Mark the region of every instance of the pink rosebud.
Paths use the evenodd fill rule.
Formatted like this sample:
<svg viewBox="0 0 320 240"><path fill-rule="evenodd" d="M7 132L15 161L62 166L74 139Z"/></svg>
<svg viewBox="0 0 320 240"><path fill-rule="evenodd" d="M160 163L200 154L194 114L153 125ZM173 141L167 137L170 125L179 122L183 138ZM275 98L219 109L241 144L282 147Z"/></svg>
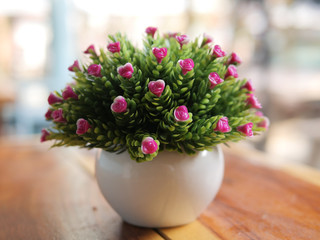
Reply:
<svg viewBox="0 0 320 240"><path fill-rule="evenodd" d="M52 119L52 115L51 117L53 111L50 109L49 108L45 114L45 118L48 120Z"/></svg>
<svg viewBox="0 0 320 240"><path fill-rule="evenodd" d="M209 74L208 78L210 83L210 87L208 88L212 89L217 85L223 82L224 80L220 78L218 74L215 72L213 72Z"/></svg>
<svg viewBox="0 0 320 240"><path fill-rule="evenodd" d="M113 43L109 43L107 47L108 50L113 53L120 52L121 47L120 46L120 42L115 42Z"/></svg>
<svg viewBox="0 0 320 240"><path fill-rule="evenodd" d="M116 113L122 113L127 111L127 103L124 97L120 96L116 97L111 105L111 110Z"/></svg>
<svg viewBox="0 0 320 240"><path fill-rule="evenodd" d="M143 154L150 154L155 153L158 149L158 145L156 141L151 137L147 137L145 138L144 138L141 144L141 149Z"/></svg>
<svg viewBox="0 0 320 240"><path fill-rule="evenodd" d="M233 51L228 62L228 64L234 64L236 65L241 63L242 62L238 55L235 53Z"/></svg>
<svg viewBox="0 0 320 240"><path fill-rule="evenodd" d="M237 69L234 65L230 65L229 67L228 65L227 71L225 75L225 78L227 78L231 76L232 77L237 78L238 76Z"/></svg>
<svg viewBox="0 0 320 240"><path fill-rule="evenodd" d="M96 77L101 77L101 65L99 64L93 64L89 66L88 69L88 74Z"/></svg>
<svg viewBox="0 0 320 240"><path fill-rule="evenodd" d="M185 44L188 44L190 40L188 36L186 35L179 35L181 36L176 36L176 39L179 43L182 50L182 46Z"/></svg>
<svg viewBox="0 0 320 240"><path fill-rule="evenodd" d="M160 80L154 81L149 82L148 87L150 91L158 97L160 97L165 87L165 82L163 80L159 79Z"/></svg>
<svg viewBox="0 0 320 240"><path fill-rule="evenodd" d="M71 86L71 87L75 87L77 84L77 82L76 81L72 81L67 84Z"/></svg>
<svg viewBox="0 0 320 240"><path fill-rule="evenodd" d="M152 51L157 60L157 62L160 64L161 63L163 58L167 56L167 48L158 48L154 47L156 48L152 48Z"/></svg>
<svg viewBox="0 0 320 240"><path fill-rule="evenodd" d="M77 127L76 134L80 135L84 134L88 131L89 127L90 129L91 127L87 120L86 120L82 118L78 119L76 123Z"/></svg>
<svg viewBox="0 0 320 240"><path fill-rule="evenodd" d="M212 42L213 42L213 38L209 35L205 33L203 35L202 47L203 46Z"/></svg>
<svg viewBox="0 0 320 240"><path fill-rule="evenodd" d="M44 129L41 130L41 135L40 142L44 142L48 140L47 138L50 134L50 132L48 130Z"/></svg>
<svg viewBox="0 0 320 240"><path fill-rule="evenodd" d="M237 127L237 131L241 132L247 136L250 137L254 136L253 135L253 130L252 132L253 123L251 122L248 123Z"/></svg>
<svg viewBox="0 0 320 240"><path fill-rule="evenodd" d="M172 32L174 33L170 32L167 32L164 37L169 38L177 38L175 37L179 34L176 32Z"/></svg>
<svg viewBox="0 0 320 240"><path fill-rule="evenodd" d="M63 99L59 97L52 93L51 92L48 98L48 101L49 105L56 104L54 103L59 103L63 102Z"/></svg>
<svg viewBox="0 0 320 240"><path fill-rule="evenodd" d="M86 54L96 54L96 52L94 46L95 45L91 45L83 52Z"/></svg>
<svg viewBox="0 0 320 240"><path fill-rule="evenodd" d="M126 64L117 68L117 73L118 71L119 75L125 78L129 79L131 78L134 71L133 67L131 63L126 63Z"/></svg>
<svg viewBox="0 0 320 240"><path fill-rule="evenodd" d="M265 116L264 115L263 112L259 111L255 112L255 115L261 117Z"/></svg>
<svg viewBox="0 0 320 240"><path fill-rule="evenodd" d="M189 58L184 60L179 60L178 62L182 70L183 75L185 75L194 68L194 63L192 59Z"/></svg>
<svg viewBox="0 0 320 240"><path fill-rule="evenodd" d="M174 114L175 120L179 122L180 121L187 121L189 119L189 115L188 110L186 106L183 105L178 107L174 110Z"/></svg>
<svg viewBox="0 0 320 240"><path fill-rule="evenodd" d="M71 87L72 86L67 85L65 89L62 94L63 99L66 100L69 98L73 98L77 100L78 99L78 95L75 93Z"/></svg>
<svg viewBox="0 0 320 240"><path fill-rule="evenodd" d="M157 28L155 27L149 27L144 31L148 34L146 35L151 35L152 37L153 39L154 37L154 35L157 30Z"/></svg>
<svg viewBox="0 0 320 240"><path fill-rule="evenodd" d="M224 57L226 55L224 51L223 51L219 45L215 45L213 51L213 56L217 57L216 58L220 57Z"/></svg>
<svg viewBox="0 0 320 240"><path fill-rule="evenodd" d="M255 114L255 115L260 117L263 119L256 125L259 127L265 128L267 130L270 124L270 121L268 117L264 116L264 115L261 111L257 111Z"/></svg>
<svg viewBox="0 0 320 240"><path fill-rule="evenodd" d="M246 100L248 106L249 104L251 107L252 108L261 109L262 107L262 106L259 102L257 98L252 94L247 94L247 96L248 96Z"/></svg>
<svg viewBox="0 0 320 240"><path fill-rule="evenodd" d="M249 91L254 91L255 89L253 87L252 82L253 81L249 80L240 88L244 89L245 88Z"/></svg>
<svg viewBox="0 0 320 240"><path fill-rule="evenodd" d="M63 116L63 111L60 107L59 109L52 112L52 117L54 122L56 122L65 123L66 121L65 117L64 119Z"/></svg>
<svg viewBox="0 0 320 240"><path fill-rule="evenodd" d="M74 65L69 66L68 69L69 71L74 72L80 71L80 68L78 60L75 60L73 64Z"/></svg>
<svg viewBox="0 0 320 240"><path fill-rule="evenodd" d="M263 120L258 123L257 124L258 127L261 127L266 129L267 130L269 128L270 122L269 118L265 116L263 116L262 119Z"/></svg>
<svg viewBox="0 0 320 240"><path fill-rule="evenodd" d="M214 131L219 131L223 133L228 132L232 131L231 130L231 129L228 123L228 119L227 117L223 117L218 120L216 128L215 127Z"/></svg>

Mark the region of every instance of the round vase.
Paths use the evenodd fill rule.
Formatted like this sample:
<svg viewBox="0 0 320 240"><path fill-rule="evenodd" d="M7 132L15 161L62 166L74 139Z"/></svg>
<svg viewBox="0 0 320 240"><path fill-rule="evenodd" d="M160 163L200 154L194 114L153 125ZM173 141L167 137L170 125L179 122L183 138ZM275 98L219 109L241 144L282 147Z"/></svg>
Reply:
<svg viewBox="0 0 320 240"><path fill-rule="evenodd" d="M124 221L137 226L156 228L165 227L171 227L186 224L193 221L201 214L214 198L220 188L223 177L224 169L224 159L220 147L215 147L210 151L203 151L191 156L186 154L164 151L159 153L152 161L139 163L131 160L129 154L125 152L118 154L101 151L100 156L97 157L96 166L96 176L98 184L103 195L114 210L121 216Z"/></svg>

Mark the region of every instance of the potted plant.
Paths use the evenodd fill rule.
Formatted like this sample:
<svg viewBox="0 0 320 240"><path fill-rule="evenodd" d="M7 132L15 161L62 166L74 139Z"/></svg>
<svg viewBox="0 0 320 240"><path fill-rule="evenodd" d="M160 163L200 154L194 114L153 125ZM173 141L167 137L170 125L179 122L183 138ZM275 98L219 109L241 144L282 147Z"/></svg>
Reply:
<svg viewBox="0 0 320 240"><path fill-rule="evenodd" d="M85 52L89 57L88 63L80 64L77 60L67 69L74 73L74 82L69 84L60 92L51 93L48 98L49 108L45 116L47 120L52 122L52 128L42 130L41 141L55 140L53 146L79 146L85 148L101 148L102 152L96 163L96 172L98 183L103 194L114 209L128 222L136 225L148 227L164 227L180 225L194 220L214 198L220 186L223 175L223 157L218 144L238 141L266 130L268 126L268 120L259 110L261 105L253 93L254 89L250 80L239 79L236 66L242 62L235 53L227 55L218 45L213 45L211 37L206 35L191 42L187 35L169 33L163 36L156 34L158 28L148 27L146 31L143 50L136 48L124 35L118 34L111 36L107 48L97 52L92 44Z"/></svg>

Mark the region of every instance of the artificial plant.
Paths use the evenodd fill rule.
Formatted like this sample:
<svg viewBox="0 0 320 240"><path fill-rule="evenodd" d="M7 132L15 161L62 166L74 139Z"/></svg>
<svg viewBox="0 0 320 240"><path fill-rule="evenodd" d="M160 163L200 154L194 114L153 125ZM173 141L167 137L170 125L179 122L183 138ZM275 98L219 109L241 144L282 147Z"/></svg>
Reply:
<svg viewBox="0 0 320 240"><path fill-rule="evenodd" d="M237 141L254 135L268 127L268 120L261 112L256 110L262 107L253 94L252 82L245 79L239 79L236 66L242 62L235 53L228 55L217 45L212 45L212 39L206 35L191 42L187 35L173 34L167 34L161 37L156 28L149 27L146 31L146 35L143 41L144 49L138 49L123 34L109 35L110 41L106 49L101 49L98 53L92 44L85 52L89 57L89 61L80 65L77 60L69 67L69 71L74 72L74 82L69 84L62 91L51 93L48 99L50 107L45 115L47 120L53 123L50 129L42 129L41 141L55 140L53 146L78 146L86 148L100 148L107 151L114 152L128 151L132 159L139 162L152 160L161 150L177 151L183 153L190 154L209 149L218 144L230 141Z"/></svg>

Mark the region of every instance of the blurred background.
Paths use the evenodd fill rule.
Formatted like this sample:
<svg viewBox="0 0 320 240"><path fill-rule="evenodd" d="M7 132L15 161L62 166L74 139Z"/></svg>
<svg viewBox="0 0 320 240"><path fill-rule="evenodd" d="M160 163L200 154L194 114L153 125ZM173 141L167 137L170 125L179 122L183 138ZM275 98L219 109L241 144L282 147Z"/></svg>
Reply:
<svg viewBox="0 0 320 240"><path fill-rule="evenodd" d="M250 141L249 144L265 152L279 161L303 163L320 168L320 0L178 0L174 1L168 0L155 1L147 0L119 0L115 1L105 0L12 0L8 1L0 0L0 137L18 137L23 138L40 133L42 128L48 126L44 117L47 107L47 98L50 91L61 89L72 80L67 68L76 59L86 61L82 53L90 44L95 44L95 48L106 47L108 35L119 31L127 34L136 45L141 46L145 28L149 26L157 26L161 34L171 31L187 34L193 38L206 33L214 37L214 43L221 45L222 49L229 53L234 51L244 60L239 69L240 77L251 78L256 89L256 94L263 106L263 111L270 119L272 123L268 132Z"/></svg>

